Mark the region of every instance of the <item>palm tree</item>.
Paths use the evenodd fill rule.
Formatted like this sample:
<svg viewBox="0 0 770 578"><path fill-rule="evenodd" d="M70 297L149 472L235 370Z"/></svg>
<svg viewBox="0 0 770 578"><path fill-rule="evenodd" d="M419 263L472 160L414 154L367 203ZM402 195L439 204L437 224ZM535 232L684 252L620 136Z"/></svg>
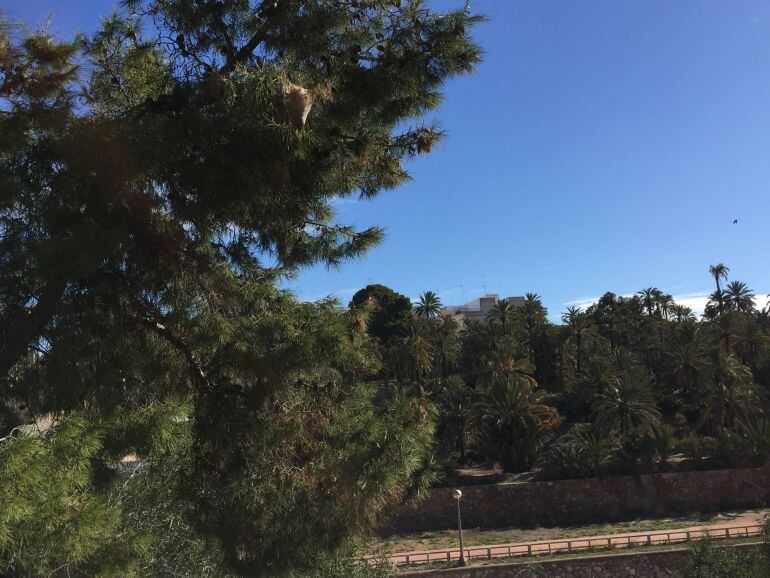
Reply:
<svg viewBox="0 0 770 578"><path fill-rule="evenodd" d="M577 426L560 439L555 444L551 444L543 459L543 471L550 477L560 479L586 478L600 476L612 466L614 452L611 441L594 433Z"/></svg>
<svg viewBox="0 0 770 578"><path fill-rule="evenodd" d="M603 392L598 395L593 407L593 420L595 425L600 432L607 434L617 431L623 437L634 432L650 432L659 419L661 415L653 400L649 390L649 379L639 370L628 372Z"/></svg>
<svg viewBox="0 0 770 578"><path fill-rule="evenodd" d="M609 359L614 370L619 375L629 371L635 367L637 363L634 355L630 350L621 346L616 346L611 348Z"/></svg>
<svg viewBox="0 0 770 578"><path fill-rule="evenodd" d="M615 363L610 352L610 347L606 342L600 343L595 343L593 350L586 355L581 372L576 376L575 391L579 396L582 414L590 413L591 405L597 395L605 392L614 387L619 378Z"/></svg>
<svg viewBox="0 0 770 578"><path fill-rule="evenodd" d="M709 299L704 309L703 316L704 319L710 322L714 322L721 313L722 307L722 297L721 293L713 292L709 295Z"/></svg>
<svg viewBox="0 0 770 578"><path fill-rule="evenodd" d="M484 355L491 349L488 332L489 327L478 320L470 319L466 319L464 323L459 335L460 345L460 362L464 373L470 376L478 371L479 367L482 363ZM471 377L470 382L474 381Z"/></svg>
<svg viewBox="0 0 770 578"><path fill-rule="evenodd" d="M500 324L504 332L509 328L509 324L513 319L516 308L508 300L502 299L497 301L488 315L487 318L490 323L496 323Z"/></svg>
<svg viewBox="0 0 770 578"><path fill-rule="evenodd" d="M536 461L544 439L561 420L556 410L545 402L545 393L531 383L508 376L497 381L490 390L482 394L475 406L475 411L478 422L478 439L481 451L489 459L500 462L506 471L523 471L531 469Z"/></svg>
<svg viewBox="0 0 770 578"><path fill-rule="evenodd" d="M686 321L694 321L695 319L692 309L686 306L675 303L671 305L670 310L677 322L682 323Z"/></svg>
<svg viewBox="0 0 770 578"><path fill-rule="evenodd" d="M724 300L729 309L745 312L753 311L755 305L755 297L752 291L745 283L738 281L733 281L728 284L724 293Z"/></svg>
<svg viewBox="0 0 770 578"><path fill-rule="evenodd" d="M736 425L751 426L762 413L759 394L750 369L741 363L733 356L720 353L715 363L711 390L699 422L700 426L705 427L709 433L718 433L726 429L733 429Z"/></svg>
<svg viewBox="0 0 770 578"><path fill-rule="evenodd" d="M591 326L589 317L582 311L580 307L570 306L562 316L563 323L568 327L569 333L568 340L575 343L576 374L581 371L581 359L582 347L584 340L591 332Z"/></svg>
<svg viewBox="0 0 770 578"><path fill-rule="evenodd" d="M437 332L434 341L434 352L443 377L447 377L459 358L460 352L460 347L458 339L458 323L449 313L441 316L438 322Z"/></svg>
<svg viewBox="0 0 770 578"><path fill-rule="evenodd" d="M435 318L440 314L442 306L441 302L437 294L432 291L426 291L420 295L418 303L415 308L415 313L418 318Z"/></svg>
<svg viewBox="0 0 770 578"><path fill-rule="evenodd" d="M648 316L652 316L654 310L657 306L662 293L658 288L650 287L637 292L637 293L647 311Z"/></svg>
<svg viewBox="0 0 770 578"><path fill-rule="evenodd" d="M729 271L728 267L721 263L709 267L709 272L715 280L716 286L716 291L713 296L717 299L718 311L721 313L723 309L723 297L719 279L727 280Z"/></svg>
<svg viewBox="0 0 770 578"><path fill-rule="evenodd" d="M428 340L424 336L418 335L409 335L405 340L405 347L407 354L407 362L412 375L420 383L423 377L431 371L432 365L431 346Z"/></svg>
<svg viewBox="0 0 770 578"><path fill-rule="evenodd" d="M516 348L512 341L510 339L501 341L496 348L485 355L479 373L479 384L485 389L490 389L493 385L501 380L508 379L533 386L537 384L531 374L533 369L532 365L527 358L519 358L516 354Z"/></svg>
<svg viewBox="0 0 770 578"><path fill-rule="evenodd" d="M669 319L669 316L672 312L672 308L675 304L672 296L665 294L661 293L658 298L657 302L657 306L663 318L667 320Z"/></svg>
<svg viewBox="0 0 770 578"><path fill-rule="evenodd" d="M739 332L736 336L735 341L735 350L738 354L742 363L754 368L757 360L762 358L766 352L770 349L770 336L767 335L759 323L752 318L746 318L741 325Z"/></svg>
<svg viewBox="0 0 770 578"><path fill-rule="evenodd" d="M675 435L675 431L673 427L661 423L657 423L652 426L651 438L652 444L659 461L659 465L665 467L668 465L668 460L672 453L674 448Z"/></svg>
<svg viewBox="0 0 770 578"><path fill-rule="evenodd" d="M413 329L410 335L394 340L389 348L390 368L397 381L411 380L419 384L421 393L423 393L422 381L425 376L429 374L432 368L432 349L428 339Z"/></svg>
<svg viewBox="0 0 770 578"><path fill-rule="evenodd" d="M527 292L525 295L525 303L529 303L537 306L542 308L542 298L538 294L531 292Z"/></svg>
<svg viewBox="0 0 770 578"><path fill-rule="evenodd" d="M526 292L523 306L517 311L515 316L519 322L522 340L527 344L527 355L531 363L536 363L535 354L538 340L542 335L545 328L548 324L547 315L547 311L543 304L540 296L534 293Z"/></svg>
<svg viewBox="0 0 770 578"><path fill-rule="evenodd" d="M715 280L717 293L721 293L720 279L727 280L729 271L730 271L728 267L722 263L718 263L709 267L709 272Z"/></svg>
<svg viewBox="0 0 770 578"><path fill-rule="evenodd" d="M706 356L701 342L699 336L699 331L696 329L694 333L687 339L674 344L670 355L673 365L673 377L679 385L685 398L690 399L693 393L699 378L708 365Z"/></svg>
<svg viewBox="0 0 770 578"><path fill-rule="evenodd" d="M474 393L458 376L452 376L442 382L437 398L437 403L439 411L438 434L445 448L449 450L458 449L460 454L460 462L465 460L467 428L472 417Z"/></svg>
<svg viewBox="0 0 770 578"><path fill-rule="evenodd" d="M715 318L711 323L711 327L714 329L720 345L726 353L732 352L732 337L737 331L738 314L733 312L728 312Z"/></svg>
<svg viewBox="0 0 770 578"><path fill-rule="evenodd" d="M439 332L444 335L450 335L455 336L457 335L459 326L457 320L451 314L447 313L442 315L441 315L439 328Z"/></svg>

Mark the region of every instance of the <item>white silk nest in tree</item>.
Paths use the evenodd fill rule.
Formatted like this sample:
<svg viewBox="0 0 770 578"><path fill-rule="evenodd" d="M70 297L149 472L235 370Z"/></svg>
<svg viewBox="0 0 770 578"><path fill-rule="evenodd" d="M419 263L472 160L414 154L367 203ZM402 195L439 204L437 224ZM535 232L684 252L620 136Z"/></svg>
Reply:
<svg viewBox="0 0 770 578"><path fill-rule="evenodd" d="M284 96L284 104L289 116L289 120L295 128L301 129L305 124L313 103L313 92L300 86L290 83L286 83L283 90Z"/></svg>

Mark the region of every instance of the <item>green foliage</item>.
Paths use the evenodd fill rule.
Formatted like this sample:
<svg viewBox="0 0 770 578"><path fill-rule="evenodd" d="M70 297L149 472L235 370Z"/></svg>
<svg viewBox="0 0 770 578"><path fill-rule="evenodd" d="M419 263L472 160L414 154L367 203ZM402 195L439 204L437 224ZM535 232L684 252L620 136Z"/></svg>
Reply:
<svg viewBox="0 0 770 578"><path fill-rule="evenodd" d="M7 436L0 441L0 561L5 572L32 575L377 575L388 570L349 563L357 537L375 529L391 507L421 496L440 475L436 425L444 449L500 462L509 470L531 469L561 420L555 403L572 423L594 419L589 431L557 447L549 457L558 471L583 474L665 465L672 438L659 424L684 422L676 435L689 436L701 465L762 462L768 454L765 390L770 387L769 315L756 311L753 293L743 282L727 282L727 267L713 267L717 290L703 322L654 287L628 298L608 293L586 311L568 311L563 328L552 325L538 295L528 293L521 308L501 301L487 323L458 326L450 317L438 318L438 296L426 292L415 321L409 299L382 285L370 285L354 296L349 313L340 313L333 302L301 303L278 286L306 265L336 266L361 255L383 236L379 227L360 230L335 218L334 203L345 196L372 197L409 179L406 161L429 151L443 132L422 118L440 104L442 85L451 77L471 71L481 55L468 30L481 19L462 9L439 13L420 0L400 4L384 0L354 2L126 0L95 34L60 43L44 31L21 35L2 22L0 36L0 398ZM610 466L595 435L619 435ZM39 419L54 424L34 433L22 423ZM443 385L432 401L427 386L438 378Z"/></svg>
<svg viewBox="0 0 770 578"><path fill-rule="evenodd" d="M351 307L360 307L365 305L371 310L367 329L370 335L375 338L381 343L389 343L393 338L405 336L410 325L412 306L408 298L383 285L368 285L354 295L350 303Z"/></svg>
<svg viewBox="0 0 770 578"><path fill-rule="evenodd" d="M594 404L593 413L594 422L599 430L605 434L616 432L620 434L621 438L629 434L650 432L660 415L654 404L646 376L641 370L635 368L623 374L616 382L609 385L604 392L599 393L596 397Z"/></svg>
<svg viewBox="0 0 770 578"><path fill-rule="evenodd" d="M669 458L674 451L675 443L675 429L667 424L657 423L653 427L650 436L656 458L661 466L667 465Z"/></svg>
<svg viewBox="0 0 770 578"><path fill-rule="evenodd" d="M61 43L44 31L25 34L2 23L0 43L0 404L55 424L43 434L11 436L0 443L0 559L9 571L32 575L288 575L317 568L368 575L369 569L336 565L353 538L374 528L388 509L421 492L435 476L433 448L434 412L428 401L406 388L395 392L372 382L385 357L361 326L361 311L341 315L331 302L301 303L277 286L305 265L336 266L363 253L383 236L379 227L360 230L335 218L334 202L347 196L372 197L407 180L406 160L429 151L443 132L422 117L440 104L442 85L451 77L471 71L481 55L468 30L481 19L462 9L437 13L418 0L397 7L386 1L355 2L128 0L92 35ZM404 338L412 304L394 297L395 313L379 328ZM414 363L415 375L431 370Z"/></svg>
<svg viewBox="0 0 770 578"><path fill-rule="evenodd" d="M488 460L500 463L506 471L518 472L530 469L536 462L545 439L561 419L555 409L545 403L543 391L537 388L533 382L508 375L495 381L487 391L481 393L475 407L478 423L478 433L480 450Z"/></svg>
<svg viewBox="0 0 770 578"><path fill-rule="evenodd" d="M712 455L717 445L717 441L713 437L707 436L700 436L696 434L691 434L680 441L679 446L685 457L693 464L696 469L705 469L708 464L703 461Z"/></svg>
<svg viewBox="0 0 770 578"><path fill-rule="evenodd" d="M398 381L404 383L421 382L430 373L433 367L433 358L431 344L426 336L414 331L405 337L392 339L387 350L389 373Z"/></svg>
<svg viewBox="0 0 770 578"><path fill-rule="evenodd" d="M201 459L208 466L194 470L187 484L199 503L216 507L197 510L196 523L200 529L214 528L232 565L248 574L258 567L273 566L276 572L291 559L293 566L312 568L318 551L332 551L343 546L350 535L359 535L375 528L384 508L406 497L406 480L423 467L423 457L430 448L432 437L431 409L403 392L378 391L370 386L342 386L312 390L296 387L286 389L257 415L248 409L248 401L237 395L225 397L219 392L214 415L196 415L196 426L203 422L225 429L241 443L223 443L224 435L209 435L208 441L200 446ZM228 550L227 545L237 543L234 533L261 537L245 550ZM371 401L378 392L381 398L376 407ZM219 488L212 496L211 487Z"/></svg>
<svg viewBox="0 0 770 578"><path fill-rule="evenodd" d="M740 424L751 425L761 413L760 399L750 368L740 363L734 356L718 353L713 366L712 381L707 393L708 397L700 418L700 422L703 428L710 433L715 434L724 429L733 429Z"/></svg>
<svg viewBox="0 0 770 578"><path fill-rule="evenodd" d="M386 578L395 574L394 568L384 561L378 564L371 564L357 560L358 551L352 548L348 548L336 556L321 559L314 568L300 572L292 572L284 576L288 578L336 578L340 577L361 578Z"/></svg>
<svg viewBox="0 0 770 578"><path fill-rule="evenodd" d="M609 438L598 436L590 431L588 427L578 425L550 446L543 458L542 467L546 477L555 479L568 478L585 478L602 476L610 472L612 467L615 448Z"/></svg>
<svg viewBox="0 0 770 578"><path fill-rule="evenodd" d="M434 388L439 411L439 440L444 459L457 464L504 462L508 469L539 467L544 477L584 477L613 474L762 465L768 460L766 420L770 382L770 325L768 311L757 311L744 283L730 283L733 301L724 293L699 322L690 311L653 286L627 298L608 293L585 311L572 306L562 317L563 326L551 325L537 295L527 294L522 305L502 300L497 302L484 322L468 320L459 328L424 315L411 323L407 338L397 339L388 351L392 375L402 382L425 382L426 376L441 377ZM492 428L489 423L507 423L505 418L482 419L481 414L504 414L517 404L502 394L490 402L491 393L504 381L542 394L540 403L563 416L566 427L539 426ZM468 396L475 396L475 420L468 421L464 414ZM536 461L537 448L545 438L553 438L540 463ZM716 272L719 284L727 279L727 268L721 265ZM669 459L679 451L687 460ZM488 406L479 412L482 398ZM514 454L529 456L518 461ZM521 447L514 449L513 437Z"/></svg>
<svg viewBox="0 0 770 578"><path fill-rule="evenodd" d="M431 291L427 291L420 295L419 302L415 307L414 312L417 317L426 318L436 318L440 313L442 305L440 300L437 294Z"/></svg>
<svg viewBox="0 0 770 578"><path fill-rule="evenodd" d="M742 425L735 430L722 429L718 434L713 452L713 461L723 467L755 467L765 465L770 458L770 423L764 419L749 425Z"/></svg>
<svg viewBox="0 0 770 578"><path fill-rule="evenodd" d="M616 436L605 436L597 433L591 424L579 424L551 445L542 460L541 466L545 477L554 479L595 477L618 474L649 472L655 460L663 468L673 450L673 430L663 424L656 424L651 431L631 433L621 438Z"/></svg>
<svg viewBox="0 0 770 578"><path fill-rule="evenodd" d="M96 458L102 446L104 429L81 415L71 415L47 438L22 436L6 438L0 444L0 570L7 572L21 572L28 575L49 575L60 570L62 565L69 567L87 566L119 542L128 551L141 551L141 541L120 531L120 509L95 487L92 478L92 460Z"/></svg>
<svg viewBox="0 0 770 578"><path fill-rule="evenodd" d="M657 452L656 443L651 431L644 432L636 432L626 435L620 439L619 447L615 457L613 473L626 475L630 474L651 473L653 465L655 461Z"/></svg>
<svg viewBox="0 0 770 578"><path fill-rule="evenodd" d="M467 443L466 439L473 419L475 392L471 389L457 376L453 376L439 382L438 390L435 394L437 402L439 419L438 428L438 434L444 451L459 451L459 458L461 462L465 457Z"/></svg>
<svg viewBox="0 0 770 578"><path fill-rule="evenodd" d="M451 375L456 369L460 358L460 347L458 331L458 323L450 314L444 314L430 327L434 336L432 341L434 357L432 366L434 370L434 376L437 372L441 377L445 379Z"/></svg>
<svg viewBox="0 0 770 578"><path fill-rule="evenodd" d="M135 431L152 430L152 435L132 438L138 440L153 439L153 445L146 454L141 451L133 455L135 459L142 455L141 461L127 462L109 471L109 497L111 502L122 505L121 527L125 533L140 533L145 539L145 548L132 561L125 557L129 554L121 548L116 548L106 556L92 565L93 572L103 572L103 566L108 561L116 566L116 574L122 576L128 563L139 565L138 575L168 576L191 575L206 577L227 576L233 575L224 563L224 552L219 542L195 531L194 522L196 515L195 506L184 494L184 481L192 472L191 448L194 443L190 405L171 406L158 405L140 411L128 424L123 413L117 417L118 429L111 435L113 442L120 443L125 439L122 434L129 428Z"/></svg>
<svg viewBox="0 0 770 578"><path fill-rule="evenodd" d="M765 578L770 576L770 553L765 545L753 550L737 549L717 545L707 540L700 540L695 544L690 553L688 566L682 574L684 578L731 578L739 576L749 578Z"/></svg>

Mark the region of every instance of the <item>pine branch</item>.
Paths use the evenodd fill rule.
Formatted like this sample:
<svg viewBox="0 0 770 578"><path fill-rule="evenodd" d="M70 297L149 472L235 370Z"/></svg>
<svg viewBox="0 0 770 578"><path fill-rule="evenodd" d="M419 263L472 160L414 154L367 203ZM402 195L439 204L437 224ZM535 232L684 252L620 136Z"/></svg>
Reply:
<svg viewBox="0 0 770 578"><path fill-rule="evenodd" d="M330 225L320 222L312 220L307 219L303 222L305 226L312 226L316 227L321 230L334 234L340 234L350 238L354 238L359 234L354 231L351 231L349 228L336 225Z"/></svg>
<svg viewBox="0 0 770 578"><path fill-rule="evenodd" d="M208 383L208 377L200 360L193 350L192 346L183 339L171 331L165 324L161 322L162 317L159 313L154 312L151 319L144 315L138 315L133 317L134 321L162 338L183 354L187 362L190 375L193 383L199 388L206 386Z"/></svg>
<svg viewBox="0 0 770 578"><path fill-rule="evenodd" d="M253 52L266 38L267 27L267 20L257 31L246 44L241 47L234 55L229 55L224 65L220 68L219 73L222 74L226 74L232 71L237 65L250 57Z"/></svg>
<svg viewBox="0 0 770 578"><path fill-rule="evenodd" d="M232 39L228 32L227 27L223 21L219 18L213 18L215 25L222 35L226 47L227 53L227 57L228 59L232 58L235 54L235 47L233 43Z"/></svg>
<svg viewBox="0 0 770 578"><path fill-rule="evenodd" d="M27 353L31 343L38 339L45 326L50 320L59 306L66 284L62 282L51 282L40 291L35 308L31 310L21 307L7 315L0 323L2 327L2 335L0 343L0 378L5 377L18 360Z"/></svg>

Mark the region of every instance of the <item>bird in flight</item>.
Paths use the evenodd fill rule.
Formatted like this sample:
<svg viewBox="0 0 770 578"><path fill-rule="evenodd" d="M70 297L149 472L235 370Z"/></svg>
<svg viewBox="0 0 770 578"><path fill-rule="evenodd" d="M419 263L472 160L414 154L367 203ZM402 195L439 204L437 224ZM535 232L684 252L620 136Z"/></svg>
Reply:
<svg viewBox="0 0 770 578"><path fill-rule="evenodd" d="M738 219L734 219L733 222L733 224L738 224Z"/></svg>

